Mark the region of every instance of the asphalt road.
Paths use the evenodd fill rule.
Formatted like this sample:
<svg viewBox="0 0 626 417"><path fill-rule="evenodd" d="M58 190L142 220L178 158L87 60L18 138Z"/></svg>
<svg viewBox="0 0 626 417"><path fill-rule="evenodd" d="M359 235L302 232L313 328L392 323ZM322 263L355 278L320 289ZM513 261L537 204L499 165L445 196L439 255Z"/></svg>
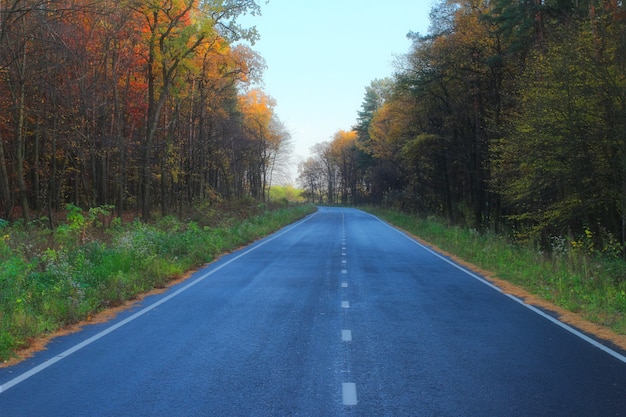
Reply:
<svg viewBox="0 0 626 417"><path fill-rule="evenodd" d="M353 209L321 208L317 213L257 243L225 257L163 294L150 297L108 323L89 326L79 333L53 340L46 350L12 368L0 369L0 417L35 416L511 416L602 416L626 416L626 360L623 353L587 340L543 313L531 309L368 214Z"/></svg>

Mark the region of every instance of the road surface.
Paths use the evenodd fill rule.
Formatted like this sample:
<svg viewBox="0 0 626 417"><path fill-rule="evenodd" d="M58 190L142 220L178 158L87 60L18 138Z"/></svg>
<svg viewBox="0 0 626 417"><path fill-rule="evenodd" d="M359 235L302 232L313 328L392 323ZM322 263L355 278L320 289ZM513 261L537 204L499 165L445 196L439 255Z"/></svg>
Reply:
<svg viewBox="0 0 626 417"><path fill-rule="evenodd" d="M46 350L12 368L0 369L0 416L464 416L585 416L626 416L626 359L623 352L609 349L510 297L374 217L354 209L322 208L315 214L248 247L220 259L163 294L149 297L108 323L88 326L81 332L52 340Z"/></svg>

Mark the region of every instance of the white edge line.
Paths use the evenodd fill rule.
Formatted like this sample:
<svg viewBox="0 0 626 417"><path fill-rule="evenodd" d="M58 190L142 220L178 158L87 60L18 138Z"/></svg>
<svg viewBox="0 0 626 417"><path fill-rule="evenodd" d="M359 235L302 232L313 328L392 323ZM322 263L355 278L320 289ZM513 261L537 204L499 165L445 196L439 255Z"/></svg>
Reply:
<svg viewBox="0 0 626 417"><path fill-rule="evenodd" d="M557 319L551 316L537 308L527 303L521 299L510 294L505 293L502 289L481 277L471 272L430 248L422 244L399 229L392 226L376 216L369 214L373 217L389 228L395 231L410 241L470 276L504 295L567 331L592 345L626 364L626 356L621 354L599 342L591 338L580 331Z"/></svg>
<svg viewBox="0 0 626 417"><path fill-rule="evenodd" d="M0 386L0 394L15 386L49 367L85 347L140 317L184 292L230 264L252 252L266 244L283 235L317 215L318 211L268 237L242 253L225 262L213 269L203 274L191 282L167 296L135 313L127 318L104 330L31 369L6 382Z"/></svg>

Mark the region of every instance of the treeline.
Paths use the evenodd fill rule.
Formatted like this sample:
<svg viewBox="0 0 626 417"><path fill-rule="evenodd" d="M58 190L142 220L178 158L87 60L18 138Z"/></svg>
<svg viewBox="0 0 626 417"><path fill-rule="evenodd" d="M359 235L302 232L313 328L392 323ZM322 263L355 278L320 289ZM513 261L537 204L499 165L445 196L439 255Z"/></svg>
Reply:
<svg viewBox="0 0 626 417"><path fill-rule="evenodd" d="M626 8L617 0L515 0L467 1L441 0L432 8L429 34L410 33L414 46L398 63L396 75L389 79L375 81L368 87L352 133L339 132L332 142L318 144L314 156L300 165L300 181L310 197L330 202L384 202L421 213L441 215L457 224L515 232L516 236L546 245L553 236L592 236L596 251L622 248L625 234L626 194Z"/></svg>
<svg viewBox="0 0 626 417"><path fill-rule="evenodd" d="M44 0L0 1L0 217L10 219L50 214L69 203L83 207L114 205L119 212L129 209L139 211L145 220L156 207L165 214L206 200L226 198L251 198L263 200L267 197L271 179L289 142L289 134L273 114L273 100L253 87L265 66L261 57L236 41L257 39L256 31L236 23L240 15L260 13L260 7L255 0Z"/></svg>

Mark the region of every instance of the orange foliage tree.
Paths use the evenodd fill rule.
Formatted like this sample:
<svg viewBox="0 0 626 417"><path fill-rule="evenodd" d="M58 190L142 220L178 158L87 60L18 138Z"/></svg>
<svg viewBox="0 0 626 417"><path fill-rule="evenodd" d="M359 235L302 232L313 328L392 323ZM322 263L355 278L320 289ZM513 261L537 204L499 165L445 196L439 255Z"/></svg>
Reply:
<svg viewBox="0 0 626 417"><path fill-rule="evenodd" d="M259 5L253 0L227 0L206 2L195 0L158 0L120 1L54 0L43 3L37 0L0 1L0 215L6 218L21 216L29 218L32 211L51 214L69 202L82 206L114 205L120 210L139 209L146 220L157 203L164 212L221 194L228 199L236 193L238 153L250 128L244 125L238 94L246 84L257 81L264 66L263 60L250 49L242 46L232 47L233 41L243 39L254 41L258 36L255 30L241 27L236 18L245 13L259 13Z"/></svg>
<svg viewBox="0 0 626 417"><path fill-rule="evenodd" d="M274 112L275 100L258 90L251 90L239 97L239 107L242 113L244 132L247 143L246 149L247 183L253 197L263 200L267 199L271 182L272 174L276 166L277 159L288 139L288 134L277 120Z"/></svg>

